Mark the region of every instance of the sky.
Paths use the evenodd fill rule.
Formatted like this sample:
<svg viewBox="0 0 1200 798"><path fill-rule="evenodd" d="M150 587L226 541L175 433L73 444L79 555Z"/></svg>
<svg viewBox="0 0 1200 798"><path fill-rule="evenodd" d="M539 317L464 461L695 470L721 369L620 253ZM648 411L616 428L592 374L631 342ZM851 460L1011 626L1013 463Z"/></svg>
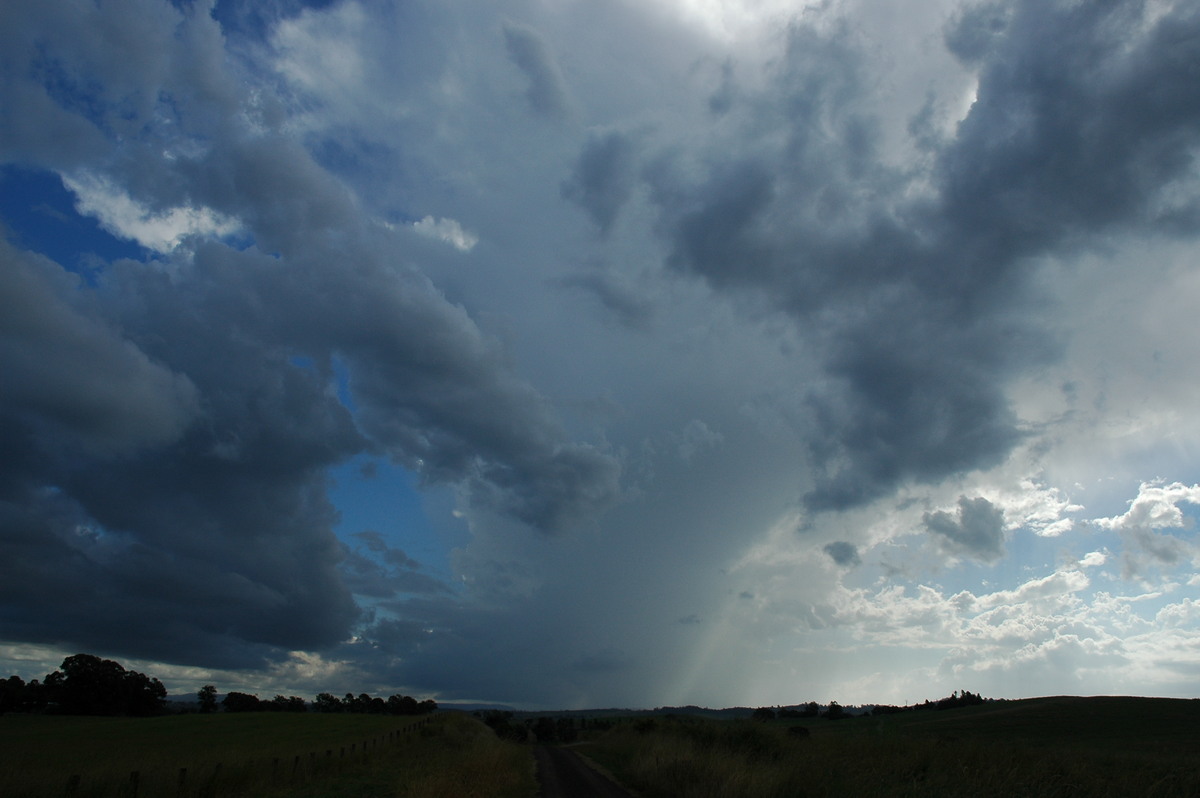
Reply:
<svg viewBox="0 0 1200 798"><path fill-rule="evenodd" d="M6 0L0 21L0 671L39 679L77 651L113 658L185 694L205 684L264 695L363 692L539 708L911 703L964 690L1005 698L1063 694L1200 695L1200 313L1200 5L1182 1L734 0Z"/></svg>

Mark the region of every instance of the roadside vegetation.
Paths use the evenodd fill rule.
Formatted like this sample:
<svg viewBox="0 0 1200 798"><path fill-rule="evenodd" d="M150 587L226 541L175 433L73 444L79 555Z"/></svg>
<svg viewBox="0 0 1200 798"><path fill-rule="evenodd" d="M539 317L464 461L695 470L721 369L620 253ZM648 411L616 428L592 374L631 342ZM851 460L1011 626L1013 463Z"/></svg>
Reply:
<svg viewBox="0 0 1200 798"><path fill-rule="evenodd" d="M855 717L836 720L806 719L713 721L682 717L644 718L616 725L582 751L646 798L757 798L850 795L922 796L957 795L988 796L1195 796L1200 792L1200 700L1063 698L991 703L944 712ZM801 726L808 734L790 731Z"/></svg>

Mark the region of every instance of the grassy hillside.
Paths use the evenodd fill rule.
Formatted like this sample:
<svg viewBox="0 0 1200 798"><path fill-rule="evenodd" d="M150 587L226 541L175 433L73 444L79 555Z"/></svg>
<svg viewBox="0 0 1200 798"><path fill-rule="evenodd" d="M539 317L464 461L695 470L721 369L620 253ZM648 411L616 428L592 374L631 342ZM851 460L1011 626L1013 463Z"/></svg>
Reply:
<svg viewBox="0 0 1200 798"><path fill-rule="evenodd" d="M451 712L427 720L364 715L247 713L146 718L90 718L10 715L0 717L0 794L8 798L56 798L74 788L76 796L131 796L135 771L138 796L336 796L529 796L534 789L532 756L528 750L501 741L472 717Z"/></svg>
<svg viewBox="0 0 1200 798"><path fill-rule="evenodd" d="M1086 796L1200 796L1200 701L1130 698L1043 698L940 711L924 711L835 721L718 722L700 719L637 721L619 726L596 740L586 752L647 798L710 798L859 795ZM806 737L789 733L791 725L805 725L811 733Z"/></svg>

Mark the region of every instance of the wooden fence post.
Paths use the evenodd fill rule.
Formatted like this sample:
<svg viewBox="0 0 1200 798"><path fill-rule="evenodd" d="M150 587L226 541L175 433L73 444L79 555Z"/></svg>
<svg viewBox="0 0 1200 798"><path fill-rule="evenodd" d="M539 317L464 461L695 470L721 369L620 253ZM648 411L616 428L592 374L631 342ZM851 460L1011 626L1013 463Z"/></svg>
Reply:
<svg viewBox="0 0 1200 798"><path fill-rule="evenodd" d="M139 771L132 771L130 774L130 782L129 780L131 798L137 798L139 789L140 774Z"/></svg>
<svg viewBox="0 0 1200 798"><path fill-rule="evenodd" d="M217 762L212 773L207 790L205 791L207 795L213 796L217 795L217 785L222 767L222 762Z"/></svg>
<svg viewBox="0 0 1200 798"><path fill-rule="evenodd" d="M64 796L72 796L77 793L80 783L80 775L74 774L68 777L64 792Z"/></svg>
<svg viewBox="0 0 1200 798"><path fill-rule="evenodd" d="M186 785L187 767L179 768L177 783L177 795L181 798L185 792Z"/></svg>

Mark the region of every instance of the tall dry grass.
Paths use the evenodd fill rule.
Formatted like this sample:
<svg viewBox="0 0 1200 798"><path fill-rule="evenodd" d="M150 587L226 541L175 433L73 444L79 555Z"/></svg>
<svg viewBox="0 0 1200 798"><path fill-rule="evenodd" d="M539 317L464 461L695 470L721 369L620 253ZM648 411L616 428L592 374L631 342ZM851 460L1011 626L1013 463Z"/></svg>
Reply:
<svg viewBox="0 0 1200 798"><path fill-rule="evenodd" d="M1200 795L1200 763L1196 756L1178 752L1161 756L1140 752L1122 753L1073 747L1068 739L1062 746L891 733L817 734L802 740L788 735L784 726L749 722L659 721L655 723L617 727L595 742L588 752L646 798L797 798L801 796L1014 796L1162 796L1166 798Z"/></svg>

